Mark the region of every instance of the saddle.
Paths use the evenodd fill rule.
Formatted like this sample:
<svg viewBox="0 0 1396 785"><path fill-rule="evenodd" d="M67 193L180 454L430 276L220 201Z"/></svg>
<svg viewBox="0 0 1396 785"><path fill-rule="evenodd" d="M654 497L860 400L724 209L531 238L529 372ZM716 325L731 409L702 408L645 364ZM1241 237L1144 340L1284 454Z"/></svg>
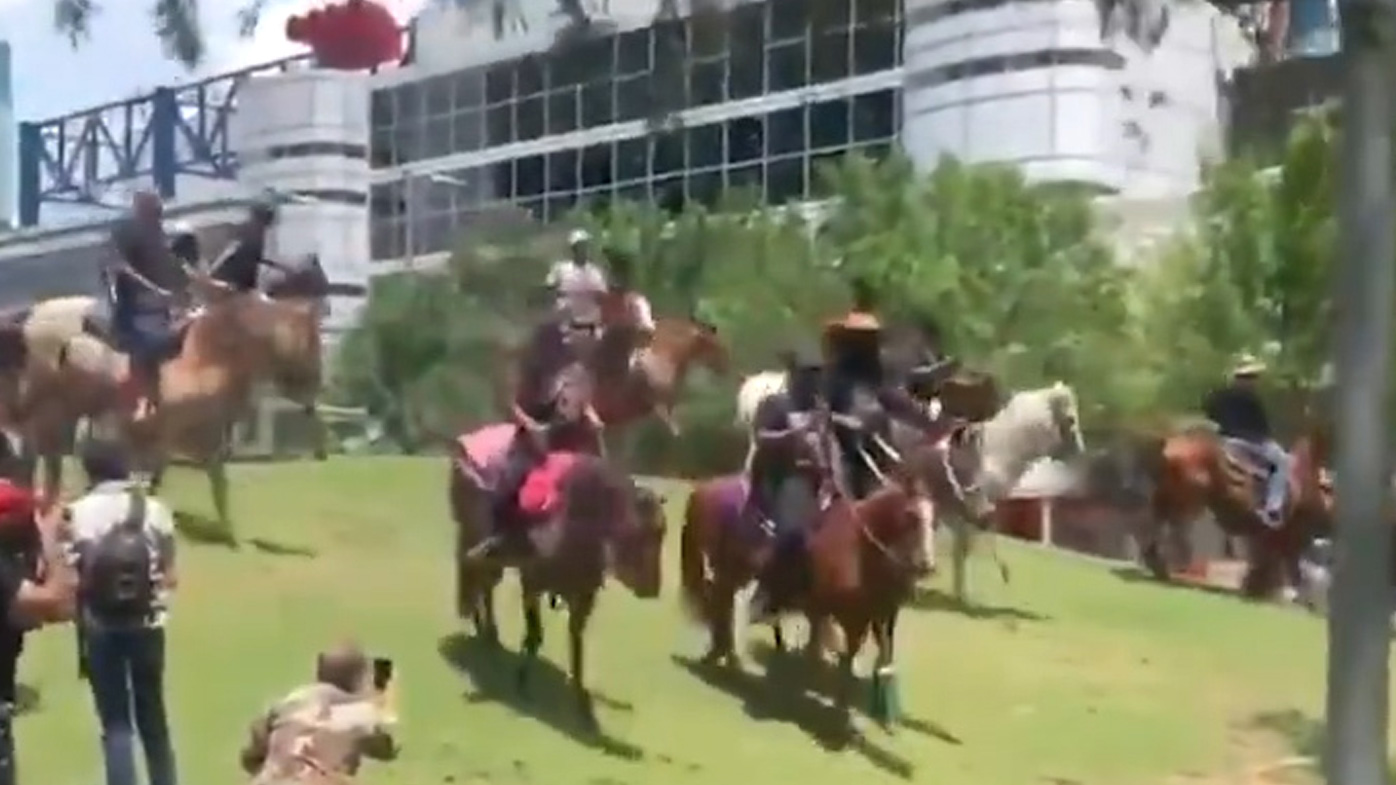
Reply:
<svg viewBox="0 0 1396 785"><path fill-rule="evenodd" d="M485 493L494 493L504 469L515 431L514 425L500 422L463 435L457 439L457 467ZM562 481L576 463L581 454L572 451L554 450L528 472L520 486L515 502L526 523L541 523L556 513L562 500L560 490Z"/></svg>
<svg viewBox="0 0 1396 785"><path fill-rule="evenodd" d="M93 337L114 351L130 355L130 348L123 336L118 334L111 313L103 310L103 312L90 312L82 317L81 327L83 334ZM162 363L172 359L180 353L192 320L179 320L159 343L158 358Z"/></svg>

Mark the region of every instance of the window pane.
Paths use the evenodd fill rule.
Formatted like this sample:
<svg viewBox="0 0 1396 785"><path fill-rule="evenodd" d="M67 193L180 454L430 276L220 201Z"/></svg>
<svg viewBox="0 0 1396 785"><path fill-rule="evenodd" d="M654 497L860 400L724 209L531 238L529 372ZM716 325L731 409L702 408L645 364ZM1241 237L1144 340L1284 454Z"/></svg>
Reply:
<svg viewBox="0 0 1396 785"><path fill-rule="evenodd" d="M617 99L617 122L623 122L640 119L648 115L650 107L648 77L640 76L616 81Z"/></svg>
<svg viewBox="0 0 1396 785"><path fill-rule="evenodd" d="M616 156L617 182L625 182L644 179L648 174L648 147L646 138L620 140L617 145Z"/></svg>
<svg viewBox="0 0 1396 785"><path fill-rule="evenodd" d="M850 72L850 56L851 36L847 31L823 35L814 41L811 56L811 83L818 84L838 80L848 77Z"/></svg>
<svg viewBox="0 0 1396 785"><path fill-rule="evenodd" d="M763 94L764 86L766 58L763 50L759 48L744 48L733 52L730 61L730 72L728 82L729 98L734 100L754 97Z"/></svg>
<svg viewBox="0 0 1396 785"><path fill-rule="evenodd" d="M811 156L809 169L810 189L811 198L817 198L831 196L835 190L833 186L832 174L837 171L841 164L843 156L843 152L828 152Z"/></svg>
<svg viewBox="0 0 1396 785"><path fill-rule="evenodd" d="M518 101L516 108L516 136L519 141L537 139L544 135L544 101L542 96L536 96Z"/></svg>
<svg viewBox="0 0 1396 785"><path fill-rule="evenodd" d="M825 0L816 4L812 11L810 20L812 33L817 36L826 32L845 29L851 24L852 14L852 0Z"/></svg>
<svg viewBox="0 0 1396 785"><path fill-rule="evenodd" d="M720 170L708 170L710 171L692 173L688 177L688 200L702 204L710 208L715 207L720 197L722 186L722 174Z"/></svg>
<svg viewBox="0 0 1396 785"><path fill-rule="evenodd" d="M806 147L805 140L805 111L803 107L796 107L767 115L766 142L768 155L776 155L804 151Z"/></svg>
<svg viewBox="0 0 1396 785"><path fill-rule="evenodd" d="M855 23L861 26L873 23L880 23L884 24L892 22L897 16L898 0L854 0Z"/></svg>
<svg viewBox="0 0 1396 785"><path fill-rule="evenodd" d="M762 156L764 149L764 127L763 118L755 117L735 118L727 123L727 162L732 163L741 163L758 159Z"/></svg>
<svg viewBox="0 0 1396 785"><path fill-rule="evenodd" d="M446 155L451 152L452 132L450 115L431 116L424 128L423 151L423 158L432 158Z"/></svg>
<svg viewBox="0 0 1396 785"><path fill-rule="evenodd" d="M396 153L393 142L393 131L389 128L377 128L372 131L370 150L370 163L372 167L384 167L394 165Z"/></svg>
<svg viewBox="0 0 1396 785"><path fill-rule="evenodd" d="M548 97L548 108L547 129L549 134L559 134L571 132L577 129L578 96L577 89L573 87L551 92Z"/></svg>
<svg viewBox="0 0 1396 785"><path fill-rule="evenodd" d="M897 57L895 29L892 25L880 25L875 27L861 28L855 31L853 45L853 71L855 75L867 74L895 67Z"/></svg>
<svg viewBox="0 0 1396 785"><path fill-rule="evenodd" d="M477 110L466 110L452 115L452 138L451 147L454 152L472 152L482 148L485 140L482 126L483 111Z"/></svg>
<svg viewBox="0 0 1396 785"><path fill-rule="evenodd" d="M543 61L541 57L530 55L519 60L517 68L517 92L520 97L524 97L543 92L544 84Z"/></svg>
<svg viewBox="0 0 1396 785"><path fill-rule="evenodd" d="M805 158L799 155L771 161L767 164L766 183L766 203L774 205L805 198Z"/></svg>
<svg viewBox="0 0 1396 785"><path fill-rule="evenodd" d="M564 150L548 154L547 158L549 191L573 193L577 191L579 186L578 177L579 153L575 150Z"/></svg>
<svg viewBox="0 0 1396 785"><path fill-rule="evenodd" d="M419 124L414 123L409 125L400 125L395 129L393 146L396 153L397 162L402 163L421 160L420 147L421 136Z"/></svg>
<svg viewBox="0 0 1396 785"><path fill-rule="evenodd" d="M612 149L610 142L585 148L582 154L581 169L581 184L584 189L609 186L613 182L612 169L613 160Z"/></svg>
<svg viewBox="0 0 1396 785"><path fill-rule="evenodd" d="M808 29L811 15L811 9L814 4L813 0L779 0L779 2L764 3L770 15L771 41L777 41L803 37Z"/></svg>
<svg viewBox="0 0 1396 785"><path fill-rule="evenodd" d="M694 106L700 106L723 102L724 98L726 59L722 59L695 62L690 66L688 91L690 104Z"/></svg>
<svg viewBox="0 0 1396 785"><path fill-rule="evenodd" d="M559 51L545 54L546 64L547 88L552 90L580 84L586 77L586 69L577 56L575 47L567 47Z"/></svg>
<svg viewBox="0 0 1396 785"><path fill-rule="evenodd" d="M504 161L490 166L491 172L492 187L491 198L512 199L515 195L514 161Z"/></svg>
<svg viewBox="0 0 1396 785"><path fill-rule="evenodd" d="M371 127L376 128L384 128L392 125L394 121L395 111L393 96L388 89L380 89L372 92L371 97Z"/></svg>
<svg viewBox="0 0 1396 785"><path fill-rule="evenodd" d="M428 115L450 114L452 107L452 91L453 87L449 76L437 76L426 79L423 87L425 94L425 110Z"/></svg>
<svg viewBox="0 0 1396 785"><path fill-rule="evenodd" d="M419 121L424 113L421 90L419 85L408 83L395 88L395 120L400 125L412 124Z"/></svg>
<svg viewBox="0 0 1396 785"><path fill-rule="evenodd" d="M688 25L686 20L670 18L657 23L653 28L652 43L653 49L651 62L655 68L661 67L660 63L683 63L687 57L688 49L687 41Z"/></svg>
<svg viewBox="0 0 1396 785"><path fill-rule="evenodd" d="M481 108L485 102L485 73L483 69L473 68L455 74L452 78L453 84L453 109L458 110Z"/></svg>
<svg viewBox="0 0 1396 785"><path fill-rule="evenodd" d="M486 74L486 97L488 102L492 104L510 100L513 94L513 70L511 64L507 62L490 67Z"/></svg>
<svg viewBox="0 0 1396 785"><path fill-rule="evenodd" d="M684 151L683 136L676 134L666 134L653 138L653 143L651 161L651 172L655 175L663 175L680 172L684 169Z"/></svg>
<svg viewBox="0 0 1396 785"><path fill-rule="evenodd" d="M853 138L854 142L875 141L892 138L896 133L895 100L892 90L884 90L855 97L853 109Z"/></svg>
<svg viewBox="0 0 1396 785"><path fill-rule="evenodd" d="M528 198L540 195L545 191L545 171L544 158L540 156L529 156L516 161L516 188L517 196L521 198Z"/></svg>
<svg viewBox="0 0 1396 785"><path fill-rule="evenodd" d="M613 97L613 86L610 80L598 82L593 82L583 86L581 94L581 128L591 128L607 125L614 122L615 115Z"/></svg>
<svg viewBox="0 0 1396 785"><path fill-rule="evenodd" d="M757 163L733 168L727 170L727 190L734 192L754 192L758 201L763 195L763 181L761 164Z"/></svg>
<svg viewBox="0 0 1396 785"><path fill-rule="evenodd" d="M656 206L663 210L672 214L681 213L684 209L685 203L684 182L682 176L672 176L656 180L653 186L653 199Z"/></svg>
<svg viewBox="0 0 1396 785"><path fill-rule="evenodd" d="M618 200L622 200L630 202L649 202L649 190L646 181L617 189L615 197Z"/></svg>
<svg viewBox="0 0 1396 785"><path fill-rule="evenodd" d="M650 68L650 59L651 49L649 29L641 29L622 33L617 40L617 62L616 75L621 76L627 76L647 72Z"/></svg>
<svg viewBox="0 0 1396 785"><path fill-rule="evenodd" d="M806 57L805 40L797 43L768 50L768 88L770 92L799 88L808 84L807 75L808 62Z"/></svg>
<svg viewBox="0 0 1396 785"><path fill-rule="evenodd" d="M487 109L487 146L497 146L513 142L513 113L514 107L512 103L501 104Z"/></svg>
<svg viewBox="0 0 1396 785"><path fill-rule="evenodd" d="M764 4L744 3L734 8L730 13L729 32L730 48L733 53L748 49L759 50L766 44L765 33Z"/></svg>
<svg viewBox="0 0 1396 785"><path fill-rule="evenodd" d="M822 102L811 105L809 120L810 148L815 149L847 145L849 137L849 103L847 99L837 99L830 101Z"/></svg>
<svg viewBox="0 0 1396 785"><path fill-rule="evenodd" d="M711 167L722 165L724 158L724 127L720 122L691 127L685 130L688 142L688 167L695 169Z"/></svg>
<svg viewBox="0 0 1396 785"><path fill-rule="evenodd" d="M728 43L727 27L728 23L728 14L724 11L717 11L712 13L702 14L700 18L690 18L690 59L720 56L726 51Z"/></svg>

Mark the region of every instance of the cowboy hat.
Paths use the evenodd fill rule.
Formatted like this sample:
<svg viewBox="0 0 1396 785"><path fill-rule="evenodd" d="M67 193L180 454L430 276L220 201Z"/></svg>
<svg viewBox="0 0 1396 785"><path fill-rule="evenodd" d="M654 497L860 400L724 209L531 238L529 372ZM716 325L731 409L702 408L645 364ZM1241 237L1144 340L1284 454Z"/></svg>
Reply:
<svg viewBox="0 0 1396 785"><path fill-rule="evenodd" d="M1251 354L1241 354L1236 359L1232 367L1231 376L1238 377L1256 376L1264 373L1267 367L1263 361Z"/></svg>
<svg viewBox="0 0 1396 785"><path fill-rule="evenodd" d="M880 331L882 326L879 320L874 314L862 311L852 311L840 317L826 323L826 332L839 330L850 331Z"/></svg>

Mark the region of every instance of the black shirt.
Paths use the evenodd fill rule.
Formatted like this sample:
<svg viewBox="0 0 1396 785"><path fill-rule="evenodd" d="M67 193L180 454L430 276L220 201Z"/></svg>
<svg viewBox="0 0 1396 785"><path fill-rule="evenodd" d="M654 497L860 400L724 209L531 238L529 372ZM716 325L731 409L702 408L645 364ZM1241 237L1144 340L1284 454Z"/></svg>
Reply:
<svg viewBox="0 0 1396 785"><path fill-rule="evenodd" d="M232 247L227 258L212 272L212 277L229 285L239 291L250 291L256 289L259 269L265 263L265 252L267 227L253 219L248 219L239 226L235 233Z"/></svg>
<svg viewBox="0 0 1396 785"><path fill-rule="evenodd" d="M173 292L183 286L185 276L182 269L169 250L163 227L158 223L143 222L131 215L116 222L111 234L112 244L123 261L139 274L157 286ZM138 282L125 275L117 275L114 282L117 296L123 298L134 297L155 307L163 307L165 303Z"/></svg>
<svg viewBox="0 0 1396 785"><path fill-rule="evenodd" d="M1205 416L1217 425L1223 436L1254 442L1266 441L1272 437L1269 420L1262 401L1254 390L1237 385L1230 385L1214 391L1204 400L1202 408Z"/></svg>
<svg viewBox="0 0 1396 785"><path fill-rule="evenodd" d="M0 559L0 604L4 604L0 611L4 613L0 618L0 702L14 703L17 687L17 662L23 646L24 633L9 622L11 606L18 592L23 579L21 573L10 559Z"/></svg>

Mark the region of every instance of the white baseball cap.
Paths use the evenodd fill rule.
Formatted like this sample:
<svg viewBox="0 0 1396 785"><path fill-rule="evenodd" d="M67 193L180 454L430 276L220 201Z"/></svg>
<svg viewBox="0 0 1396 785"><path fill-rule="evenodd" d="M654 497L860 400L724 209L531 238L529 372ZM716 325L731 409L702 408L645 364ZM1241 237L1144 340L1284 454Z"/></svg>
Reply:
<svg viewBox="0 0 1396 785"><path fill-rule="evenodd" d="M568 246L575 246L579 244L588 242L592 239L590 234L586 229L578 228L570 232L568 238Z"/></svg>
<svg viewBox="0 0 1396 785"><path fill-rule="evenodd" d="M166 228L166 233L173 236L178 235L186 235L197 233L192 225L185 221L175 221L168 224Z"/></svg>

